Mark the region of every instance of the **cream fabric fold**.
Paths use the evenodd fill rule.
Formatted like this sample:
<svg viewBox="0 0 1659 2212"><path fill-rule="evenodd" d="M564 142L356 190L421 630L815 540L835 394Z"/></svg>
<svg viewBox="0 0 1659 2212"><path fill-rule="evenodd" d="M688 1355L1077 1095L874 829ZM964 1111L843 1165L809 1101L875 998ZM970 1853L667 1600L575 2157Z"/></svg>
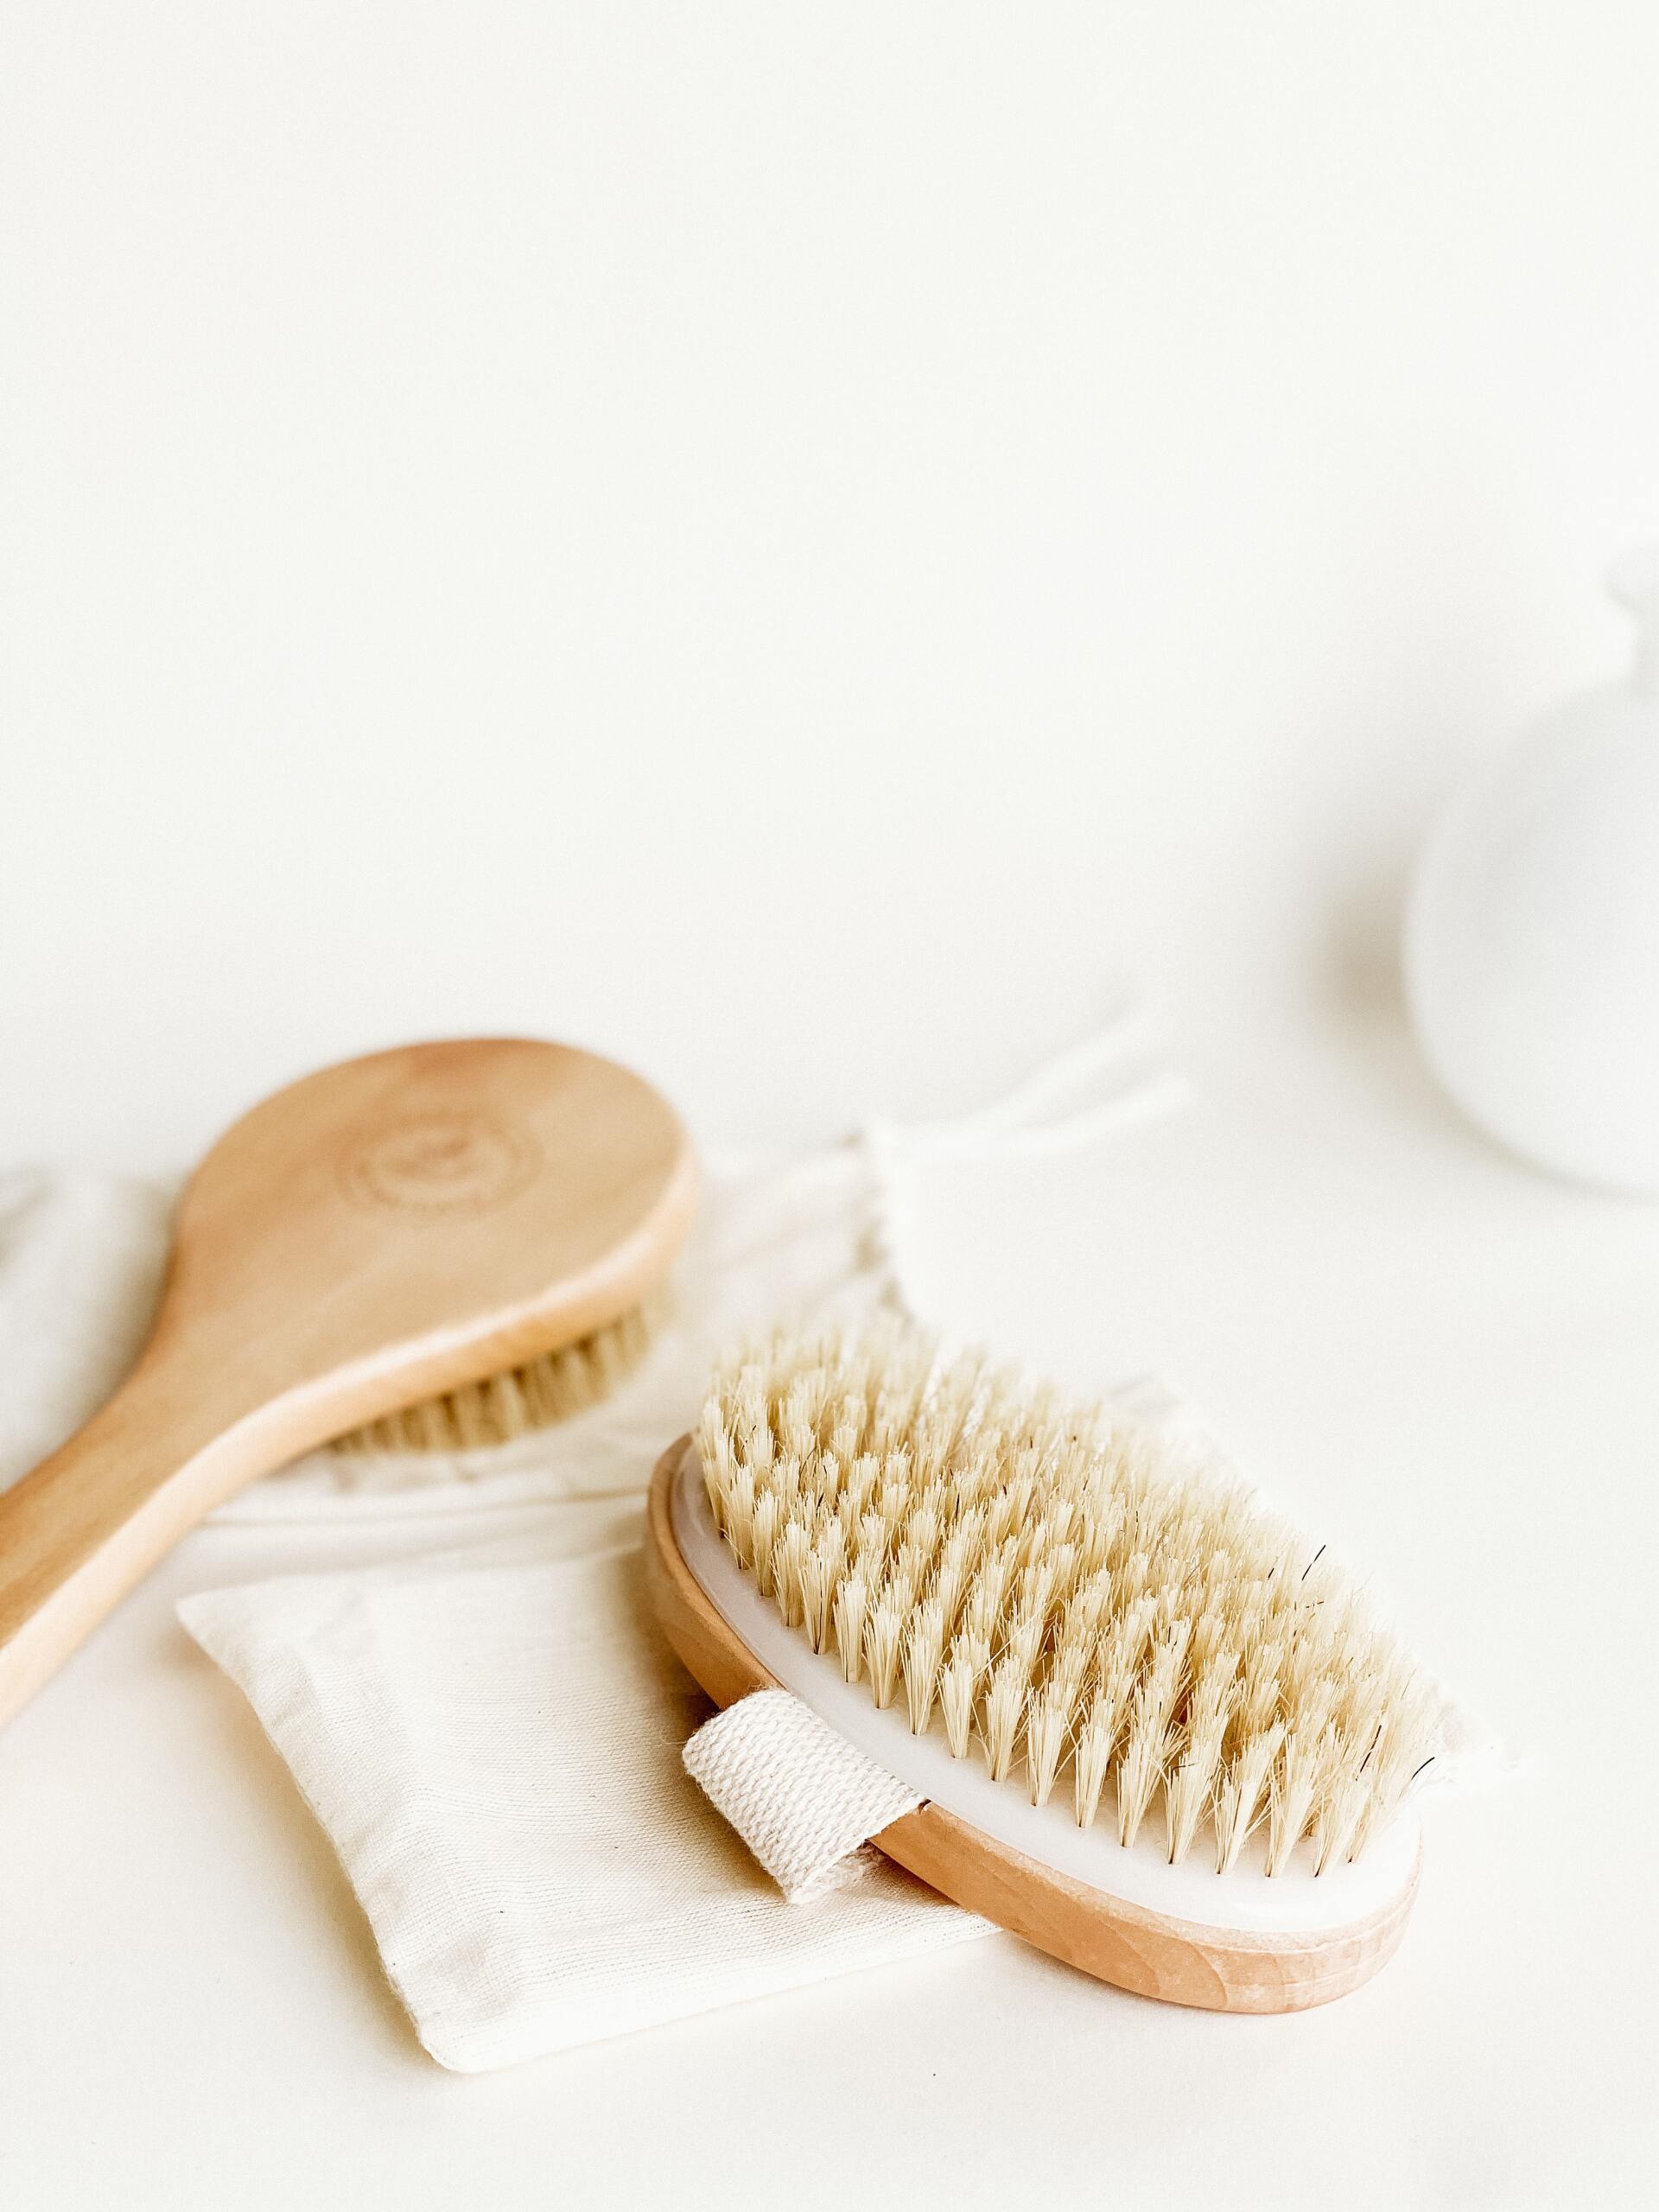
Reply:
<svg viewBox="0 0 1659 2212"><path fill-rule="evenodd" d="M710 1708L655 1631L633 1544L563 1558L557 1525L535 1538L362 1574L296 1577L195 1596L180 1608L184 1624L247 1697L348 1870L391 1980L429 2055L454 2070L482 2071L781 1991L869 1965L918 1957L984 1932L984 1926L876 1856L811 1902L791 1906L684 1772L681 1752ZM611 1525L632 1535L632 1503Z"/></svg>

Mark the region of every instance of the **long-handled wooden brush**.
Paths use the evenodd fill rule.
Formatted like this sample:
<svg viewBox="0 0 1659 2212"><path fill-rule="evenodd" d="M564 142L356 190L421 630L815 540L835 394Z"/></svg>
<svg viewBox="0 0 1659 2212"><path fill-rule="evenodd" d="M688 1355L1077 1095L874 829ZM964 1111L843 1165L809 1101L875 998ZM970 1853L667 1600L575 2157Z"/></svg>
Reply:
<svg viewBox="0 0 1659 2212"><path fill-rule="evenodd" d="M121 1389L77 1434L0 1498L0 1721L10 1715L166 1550L226 1495L304 1451L372 1423L370 1440L403 1445L485 1442L589 1402L627 1371L643 1344L642 1311L659 1290L695 1207L696 1174L684 1129L660 1094L631 1071L589 1053L545 1042L487 1039L410 1046L330 1067L281 1090L240 1120L203 1160L180 1201L170 1265L149 1343Z"/></svg>

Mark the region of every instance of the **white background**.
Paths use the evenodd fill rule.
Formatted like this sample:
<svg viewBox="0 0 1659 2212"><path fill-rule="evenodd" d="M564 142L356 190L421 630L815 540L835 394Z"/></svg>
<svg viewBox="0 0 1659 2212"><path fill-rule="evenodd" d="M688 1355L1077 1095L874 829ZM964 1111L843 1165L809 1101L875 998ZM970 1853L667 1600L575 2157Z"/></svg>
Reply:
<svg viewBox="0 0 1659 2212"><path fill-rule="evenodd" d="M1421 0L1421 4L735 5L10 0L0 19L4 346L0 409L0 708L7 831L0 868L0 1153L172 1163L277 1080L366 1046L456 1028L550 1031L611 1048L658 1074L707 1128L830 1128L860 1109L949 1104L1062 1033L1125 969L1203 1035L1263 1003L1364 991L1388 948L1400 867L1446 780L1569 684L1618 667L1627 643L1599 587L1608 554L1659 518L1659 169L1652 140L1659 16L1637 0Z"/></svg>
<svg viewBox="0 0 1659 2212"><path fill-rule="evenodd" d="M1196 1394L1256 1472L1376 1565L1452 1679L1540 1764L1505 1796L1437 1812L1429 1884L1406 1948L1371 1991L1301 2022L1220 2022L1136 2005L1002 1942L475 2083L443 2078L414 2047L338 1872L247 1717L170 1626L173 1595L285 1564L245 1532L205 1530L9 1732L0 1777L0 2180L19 2208L834 2202L1620 2206L1651 2189L1651 1567L1659 1428L1659 1217L1530 1179L1478 1144L1437 1103L1398 1034L1391 945L1402 870L1446 782L1565 689L1617 669L1627 643L1598 592L1606 556L1659 519L1659 14L1635 3L721 6L10 2L0 19L0 1155L171 1167L262 1090L319 1061L414 1035L509 1027L597 1044L663 1081L706 1138L802 1134L969 1103L1090 1020L1122 975L1150 993L1205 1087L1201 1113L1113 1160L935 1192L936 1308L1094 1381L1154 1365Z"/></svg>

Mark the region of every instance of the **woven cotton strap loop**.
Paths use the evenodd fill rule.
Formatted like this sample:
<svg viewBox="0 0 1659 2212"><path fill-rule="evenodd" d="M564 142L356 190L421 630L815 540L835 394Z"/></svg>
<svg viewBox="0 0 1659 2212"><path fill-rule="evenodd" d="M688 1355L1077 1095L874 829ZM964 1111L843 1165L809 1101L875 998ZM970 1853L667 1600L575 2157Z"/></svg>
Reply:
<svg viewBox="0 0 1659 2212"><path fill-rule="evenodd" d="M791 1903L802 1903L838 1886L861 1869L868 1839L922 1803L921 1797L852 1745L794 1695L779 1688L754 1693L708 1721L689 1739L683 1754L685 1768Z"/></svg>

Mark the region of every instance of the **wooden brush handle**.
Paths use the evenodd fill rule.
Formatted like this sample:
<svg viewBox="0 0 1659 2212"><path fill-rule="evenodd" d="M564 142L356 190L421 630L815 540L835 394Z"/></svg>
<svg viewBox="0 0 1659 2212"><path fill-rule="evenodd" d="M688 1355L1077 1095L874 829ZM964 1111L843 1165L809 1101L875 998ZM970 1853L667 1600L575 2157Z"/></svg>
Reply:
<svg viewBox="0 0 1659 2212"><path fill-rule="evenodd" d="M175 1541L242 1483L278 1464L285 1454L272 1422L251 1420L226 1427L202 1409L168 1368L157 1364L141 1367L89 1423L0 1498L0 1724L3 1724Z"/></svg>

